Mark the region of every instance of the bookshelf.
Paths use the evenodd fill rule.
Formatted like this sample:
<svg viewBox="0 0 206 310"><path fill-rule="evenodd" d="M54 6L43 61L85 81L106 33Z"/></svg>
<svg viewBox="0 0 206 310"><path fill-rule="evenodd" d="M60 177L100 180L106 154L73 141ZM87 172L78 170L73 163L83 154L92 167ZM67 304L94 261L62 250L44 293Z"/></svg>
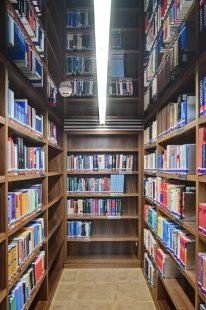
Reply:
<svg viewBox="0 0 206 310"><path fill-rule="evenodd" d="M68 223L76 221L83 222L91 222L91 236L85 237L68 236L66 245L65 262L65 267L82 266L102 266L106 264L117 267L126 266L140 266L141 248L140 222L141 220L141 195L139 195L141 186L141 170L140 165L142 158L138 151L141 147L141 136L137 133L119 133L117 132L104 135L90 133L86 135L71 133L67 135L67 153L66 151L68 169L66 177L71 179L78 178L82 180L94 177L96 180L100 178L112 178L112 176L119 177L124 176L124 187L123 192L116 192L113 190L105 191L102 189L93 192L83 191L76 192L67 187L66 218L66 234L68 227ZM133 157L133 165L132 170L117 170L105 169L96 171L92 169L79 170L69 166L73 161L78 162L79 157L84 157L85 163L88 158L93 161L93 158L99 155L105 157L116 158L124 155L129 157ZM73 211L72 206L74 202L79 203L84 202L85 209ZM98 209L94 209L103 201L107 201L107 211ZM111 206L111 201L113 201L113 208L115 208L115 203L121 203L121 211L116 210L110 210ZM93 206L90 213L86 207L86 202L91 202ZM67 186L72 183L67 181ZM70 202L70 207L67 206Z"/></svg>
<svg viewBox="0 0 206 310"><path fill-rule="evenodd" d="M150 207L156 215L157 229L153 229L149 224L150 218L144 222L144 226L146 237L145 241L149 250L145 247L144 251L145 259L144 273L152 296L157 308L161 309L164 303L164 309L203 309L199 307L206 302L204 291L200 283L201 263L201 253L205 253L205 241L202 212L199 216L205 197L205 187L204 164L202 154L202 144L204 139L201 135L205 126L204 105L201 99L201 89L205 74L205 31L200 32L201 12L206 4L194 1L184 10L184 18L162 50L160 46L156 56L156 67L151 70L150 63L150 58L161 35L161 30L165 23L167 16L162 19L156 33L150 36L151 42L148 43L145 65L145 133L144 137L145 167L144 175L145 181L144 204ZM195 242L193 253L188 254L186 262L193 260L193 267L181 266L182 258L178 259L178 254L174 252L161 236L160 224L161 220L170 222L177 229L187 234ZM196 169L191 173L183 173L181 163L181 153L180 157L180 167L176 160L178 153L169 153L173 147L185 144L195 144L196 159L194 158L191 167ZM181 216L177 215L178 198L175 204L171 205L171 188L173 186L184 186L184 193L186 188L190 189L195 188L195 194L189 194L193 203L186 202L184 209L186 213ZM152 10L147 9L146 17L148 21L147 32L155 17L157 11L162 9L160 4ZM180 33L186 23L188 29L188 40L186 49L181 49ZM179 44L179 59L185 54L187 60L184 64L173 59L177 63L172 68L172 58L175 52L176 44ZM187 103L185 123L184 117L181 113L184 109L184 99ZM156 246L147 243L152 234ZM189 39L192 33L196 33L196 41ZM190 102L193 98L193 112L190 113ZM167 161L166 149L170 155L170 161ZM161 156L164 152L165 156L162 167ZM171 10L172 3L168 2L167 9ZM170 185L164 188L159 181ZM148 7L152 6L153 1L147 1ZM148 275L148 267L152 268L152 273ZM169 201L163 201L166 194ZM176 108L177 104L179 108L179 117ZM164 260L163 269L159 266ZM163 198L159 196L158 187L161 194ZM151 252L155 248L156 253ZM186 118L192 116L190 120ZM187 211L191 211L189 216Z"/></svg>
<svg viewBox="0 0 206 310"><path fill-rule="evenodd" d="M64 199L63 184L63 126L59 112L59 107L56 95L56 87L61 79L61 69L54 56L60 54L59 43L60 38L58 35L55 41L51 38L50 29L56 29L52 7L54 3L49 6L44 3L41 9L41 16L37 12L32 1L28 0L24 3L30 7L43 34L40 46L36 45L30 34L31 29L21 17L15 9L15 4L6 0L1 2L1 30L0 65L0 98L1 102L0 113L1 150L0 155L1 164L0 173L1 214L0 227L0 251L1 263L0 277L1 281L0 292L0 309L8 309L9 294L29 267L38 257L40 251L44 251L45 255L44 262L45 266L44 271L26 303L26 309L48 304L52 297L63 267L63 245L64 235L62 231L64 227L63 222ZM29 79L33 76L18 66L20 65L11 60L14 54L8 51L8 34L12 43L11 29L7 29L8 12L33 50L41 66L43 74L41 79L42 87L34 87ZM11 262L7 246L29 226L43 218L44 228L44 238L31 251L13 277L8 281L8 270ZM8 194L28 195L32 191L38 194L38 207L28 210L22 202L22 209L11 216L10 205L8 201ZM56 142L50 134L51 131L56 134ZM8 142L9 136L11 142L10 149ZM52 130L48 125L54 123ZM20 152L22 146L25 153Z"/></svg>

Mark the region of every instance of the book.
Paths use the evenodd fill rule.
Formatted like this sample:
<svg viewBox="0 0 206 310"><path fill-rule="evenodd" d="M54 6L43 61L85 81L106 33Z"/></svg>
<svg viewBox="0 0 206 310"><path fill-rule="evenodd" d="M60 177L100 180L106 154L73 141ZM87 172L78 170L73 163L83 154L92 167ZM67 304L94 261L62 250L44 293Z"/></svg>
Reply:
<svg viewBox="0 0 206 310"><path fill-rule="evenodd" d="M76 29L81 28L87 28L91 27L92 23L92 18L91 11L87 9L71 10L70 8L70 10L66 12L66 28L72 28Z"/></svg>
<svg viewBox="0 0 206 310"><path fill-rule="evenodd" d="M66 50L69 51L82 51L93 50L95 46L94 37L95 36L91 33L80 32L78 33L71 33L67 32L66 35Z"/></svg>
<svg viewBox="0 0 206 310"><path fill-rule="evenodd" d="M87 221L70 221L68 222L67 223L67 235L68 237L87 238L91 237L92 233L92 223Z"/></svg>
<svg viewBox="0 0 206 310"><path fill-rule="evenodd" d="M153 234L152 234L150 230L146 229L144 229L144 245L148 253L149 253L152 258L154 263L156 262L156 250L157 246L156 239Z"/></svg>
<svg viewBox="0 0 206 310"><path fill-rule="evenodd" d="M55 123L49 120L48 121L48 133L47 133L49 141L55 144L57 144L57 127Z"/></svg>
<svg viewBox="0 0 206 310"><path fill-rule="evenodd" d="M157 138L157 120L153 121L144 131L144 145L151 144L155 142Z"/></svg>
<svg viewBox="0 0 206 310"><path fill-rule="evenodd" d="M149 171L147 170L154 172L157 170L157 165L156 161L157 155L156 157L157 152L156 151L153 153L151 153L147 155L144 155L144 170Z"/></svg>
<svg viewBox="0 0 206 310"><path fill-rule="evenodd" d="M153 263L146 252L145 251L144 258L144 271L146 279L148 280L151 286L151 287L155 287L156 285L156 269Z"/></svg>
<svg viewBox="0 0 206 310"><path fill-rule="evenodd" d="M157 231L157 212L154 207L153 207L149 205L144 205L144 221L150 226L154 233L158 232Z"/></svg>
<svg viewBox="0 0 206 310"><path fill-rule="evenodd" d="M206 173L206 159L205 161L206 155L206 128L204 127L200 127L198 133L198 168L197 166L198 173L199 175L204 174Z"/></svg>
<svg viewBox="0 0 206 310"><path fill-rule="evenodd" d="M69 80L70 84L71 82L72 90L72 95L76 97L83 97L96 96L97 94L97 83L96 79L89 78L84 80L82 79L77 79Z"/></svg>
<svg viewBox="0 0 206 310"><path fill-rule="evenodd" d="M47 81L47 89L48 105L54 107L55 107L57 103L57 88L54 83L52 79L48 76Z"/></svg>
<svg viewBox="0 0 206 310"><path fill-rule="evenodd" d="M78 56L73 55L69 55L67 56L66 57L66 74L69 75L73 76L80 75L92 75L96 74L96 58L93 56L78 55Z"/></svg>

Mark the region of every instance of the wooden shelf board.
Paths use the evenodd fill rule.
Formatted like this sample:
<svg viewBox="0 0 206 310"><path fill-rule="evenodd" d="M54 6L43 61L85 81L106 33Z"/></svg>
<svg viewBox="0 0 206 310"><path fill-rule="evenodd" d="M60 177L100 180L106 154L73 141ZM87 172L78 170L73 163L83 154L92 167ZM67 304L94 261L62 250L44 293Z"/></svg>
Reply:
<svg viewBox="0 0 206 310"><path fill-rule="evenodd" d="M101 170L97 171L89 170L71 171L67 170L67 174L70 175L83 175L81 174L90 175L103 175L101 174L110 175L115 174L132 175L137 175L140 173L137 171L121 171L117 170L113 171L109 170Z"/></svg>
<svg viewBox="0 0 206 310"><path fill-rule="evenodd" d="M182 310L194 310L195 308L184 291L179 283L176 279L163 279L160 277L161 280L170 297L174 304L177 309Z"/></svg>
<svg viewBox="0 0 206 310"><path fill-rule="evenodd" d="M204 183L206 183L206 176L202 175L200 176L198 176L198 181Z"/></svg>
<svg viewBox="0 0 206 310"><path fill-rule="evenodd" d="M140 195L137 193L68 193L67 191L67 197L80 197L84 198L91 197L137 197Z"/></svg>
<svg viewBox="0 0 206 310"><path fill-rule="evenodd" d="M102 220L116 220L133 219L137 219L140 217L137 215L123 215L117 216L107 215L103 216L105 215L67 215L67 219L70 220Z"/></svg>
<svg viewBox="0 0 206 310"><path fill-rule="evenodd" d="M157 234L153 228L145 221L144 220L144 225L152 232L156 239Z"/></svg>
<svg viewBox="0 0 206 310"><path fill-rule="evenodd" d="M198 290L198 294L203 301L205 304L206 302L206 295L204 295L200 289L199 287Z"/></svg>
<svg viewBox="0 0 206 310"><path fill-rule="evenodd" d="M4 290L0 290L0 304L6 296L7 293L5 288Z"/></svg>
<svg viewBox="0 0 206 310"><path fill-rule="evenodd" d="M63 172L49 172L47 173L48 177L59 176L63 175Z"/></svg>
<svg viewBox="0 0 206 310"><path fill-rule="evenodd" d="M24 310L29 310L31 305L39 290L46 276L47 272L46 271L42 277L42 278L39 282L35 288L34 286L34 288L29 298L29 299L24 308Z"/></svg>
<svg viewBox="0 0 206 310"><path fill-rule="evenodd" d="M0 183L4 183L5 181L5 176L0 176Z"/></svg>
<svg viewBox="0 0 206 310"><path fill-rule="evenodd" d="M147 175L152 176L156 176L156 172L151 171L147 170L144 170L144 174Z"/></svg>
<svg viewBox="0 0 206 310"><path fill-rule="evenodd" d="M110 55L118 53L116 54L123 54L121 53L126 54L130 54L131 56L131 54L135 55L140 53L140 51L138 49L134 50L119 49L111 49Z"/></svg>
<svg viewBox="0 0 206 310"><path fill-rule="evenodd" d="M156 175L158 177L168 178L180 180L192 181L196 182L197 180L197 176L195 175L186 175L182 174L168 173L157 172Z"/></svg>
<svg viewBox="0 0 206 310"><path fill-rule="evenodd" d="M60 219L56 225L49 231L48 232L48 240L51 238L56 231L61 225L63 221L63 219Z"/></svg>
<svg viewBox="0 0 206 310"><path fill-rule="evenodd" d="M24 127L24 126L17 123L18 122L8 120L8 129L12 132L28 140L36 142L43 144L46 144L46 139L45 139L41 136L33 133L30 128Z"/></svg>
<svg viewBox="0 0 206 310"><path fill-rule="evenodd" d="M41 248L41 247L45 245L45 239L33 252L26 261L19 269L11 279L12 280L9 280L8 290L10 291L11 289L14 285L19 279L24 272L33 261L37 255Z"/></svg>
<svg viewBox="0 0 206 310"><path fill-rule="evenodd" d="M157 240L160 245L164 248L164 250L170 257L173 261L177 267L178 269L181 273L187 280L194 289L195 289L196 283L195 278L196 280L195 270L186 270L182 269L178 263L173 255L168 251L167 250L165 246L159 238L158 236L157 239Z"/></svg>
<svg viewBox="0 0 206 310"><path fill-rule="evenodd" d="M20 222L16 224L12 229L8 230L8 235L9 237L15 233L24 226L33 220L39 215L44 212L47 208L47 206L43 206L38 212L33 213L29 216L24 219L21 220L23 221L18 221Z"/></svg>
<svg viewBox="0 0 206 310"><path fill-rule="evenodd" d="M50 142L49 138L48 141L48 146L58 151L62 152L63 150L63 148L57 144Z"/></svg>
<svg viewBox="0 0 206 310"><path fill-rule="evenodd" d="M138 149L136 148L121 148L123 149L113 148L109 149L107 148L103 149L105 148L97 148L93 149L89 148L90 149L85 148L83 149L70 149L66 151L69 153L96 153L101 152L110 153L108 152L115 153L113 152L121 153L119 152L128 153L133 153L138 152Z"/></svg>
<svg viewBox="0 0 206 310"><path fill-rule="evenodd" d="M151 149L155 149L156 147L156 142L155 142L153 143L152 143L144 145L144 149L146 150Z"/></svg>
<svg viewBox="0 0 206 310"><path fill-rule="evenodd" d="M201 125L205 124L206 122L206 114L205 116L199 117L198 120L198 124Z"/></svg>
<svg viewBox="0 0 206 310"><path fill-rule="evenodd" d="M138 236L124 236L126 235L118 236L120 235L112 236L105 236L102 235L98 236L92 236L89 238L73 238L67 237L67 241L70 242L113 242L130 241L137 241L139 240Z"/></svg>
<svg viewBox="0 0 206 310"><path fill-rule="evenodd" d="M52 254L52 258L48 260L48 273L50 269L53 264L53 263L58 255L60 251L61 250L64 243L64 240L60 243L59 248L58 246Z"/></svg>
<svg viewBox="0 0 206 310"><path fill-rule="evenodd" d="M206 236L199 232L198 231L198 236L200 240L206 243Z"/></svg>
<svg viewBox="0 0 206 310"><path fill-rule="evenodd" d="M53 199L53 200L48 203L48 209L61 200L63 197L61 194L59 197L58 195L58 197Z"/></svg>
<svg viewBox="0 0 206 310"><path fill-rule="evenodd" d="M196 129L196 120L194 120L194 121L168 134L163 136L162 137L157 139L157 144L159 144L163 142L168 141L171 139L173 139L177 137L179 137L188 133L191 131Z"/></svg>
<svg viewBox="0 0 206 310"><path fill-rule="evenodd" d="M41 173L24 173L26 174L13 175L9 175L8 178L8 182L11 182L22 181L36 179L45 178L47 174L45 173L39 174Z"/></svg>
<svg viewBox="0 0 206 310"><path fill-rule="evenodd" d="M1 125L5 125L5 118L1 116L0 117L0 123Z"/></svg>
<svg viewBox="0 0 206 310"><path fill-rule="evenodd" d="M6 237L6 234L4 233L0 233L0 243L4 242Z"/></svg>
<svg viewBox="0 0 206 310"><path fill-rule="evenodd" d="M139 30L139 28L137 27L132 27L134 28L128 27L111 27L111 31L115 31L128 32L138 32Z"/></svg>

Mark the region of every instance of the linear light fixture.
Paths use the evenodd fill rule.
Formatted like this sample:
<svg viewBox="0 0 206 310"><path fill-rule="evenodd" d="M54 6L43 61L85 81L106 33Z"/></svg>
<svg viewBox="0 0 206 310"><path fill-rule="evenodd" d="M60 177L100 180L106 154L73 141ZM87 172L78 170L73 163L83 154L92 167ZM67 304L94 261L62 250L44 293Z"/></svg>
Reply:
<svg viewBox="0 0 206 310"><path fill-rule="evenodd" d="M106 114L107 87L107 74L108 62L109 42L110 22L111 4L111 0L94 0L94 8L95 30L96 55L97 77L98 100L99 112L99 121L101 125L105 124Z"/></svg>

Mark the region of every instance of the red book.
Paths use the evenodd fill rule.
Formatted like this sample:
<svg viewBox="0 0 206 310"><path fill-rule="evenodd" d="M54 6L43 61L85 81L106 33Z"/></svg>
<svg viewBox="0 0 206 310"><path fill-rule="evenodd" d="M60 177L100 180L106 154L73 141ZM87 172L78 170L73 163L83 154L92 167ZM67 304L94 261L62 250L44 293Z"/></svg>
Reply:
<svg viewBox="0 0 206 310"><path fill-rule="evenodd" d="M200 129L199 127L198 137L198 174L201 174L201 171L199 171L202 167L202 158L203 160L202 152L202 148L203 144L206 144L206 129L205 127L201 127Z"/></svg>

